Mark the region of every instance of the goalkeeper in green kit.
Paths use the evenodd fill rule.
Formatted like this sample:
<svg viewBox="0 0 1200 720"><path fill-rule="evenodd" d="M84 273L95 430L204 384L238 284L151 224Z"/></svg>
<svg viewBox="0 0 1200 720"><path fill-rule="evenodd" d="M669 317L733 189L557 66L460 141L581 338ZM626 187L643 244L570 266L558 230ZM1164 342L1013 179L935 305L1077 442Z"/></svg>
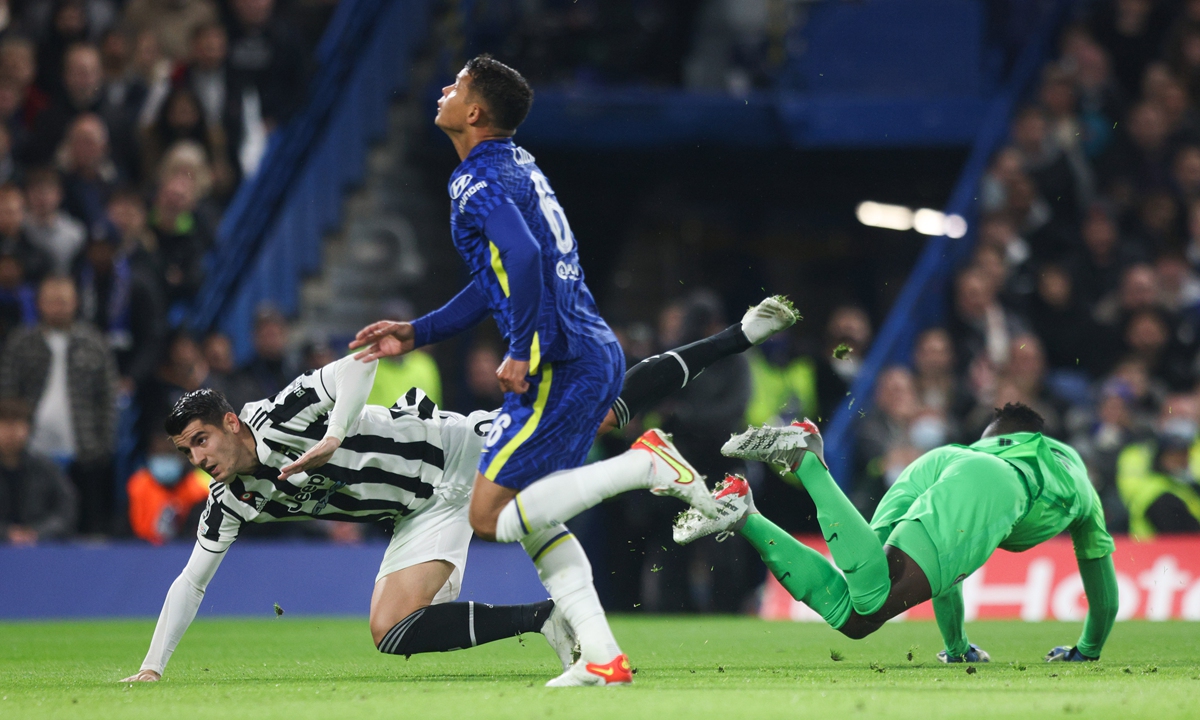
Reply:
<svg viewBox="0 0 1200 720"><path fill-rule="evenodd" d="M1106 530L1101 504L1076 450L1042 435L1043 418L1023 404L1010 404L999 410L979 441L970 446L949 445L929 451L908 467L884 496L869 524L843 494L826 467L820 431L809 421L782 428L753 428L731 438L722 449L724 455L786 466L803 483L817 506L819 523L836 567L819 553L796 540L757 512L746 480L732 476L714 491L721 513L711 520L692 509L680 516L673 533L680 545L713 533L738 533L756 548L768 568L793 597L812 608L833 627L854 640L868 636L893 617L931 598L946 648L937 656L944 662L984 662L990 659L985 651L969 643L965 630L962 581L985 563L997 547L1016 552L1027 550L1065 531L1070 532L1089 607L1082 634L1075 646L1056 647L1045 657L1048 662L1097 660L1118 612L1118 590L1112 558L1114 543Z"/></svg>

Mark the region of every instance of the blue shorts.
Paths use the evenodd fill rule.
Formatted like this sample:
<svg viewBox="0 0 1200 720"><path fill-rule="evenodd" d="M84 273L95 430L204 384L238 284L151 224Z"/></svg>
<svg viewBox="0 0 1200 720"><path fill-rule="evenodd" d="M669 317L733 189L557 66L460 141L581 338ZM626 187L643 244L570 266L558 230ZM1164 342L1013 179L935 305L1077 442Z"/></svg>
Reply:
<svg viewBox="0 0 1200 720"><path fill-rule="evenodd" d="M506 393L504 404L492 425L479 465L479 472L498 485L519 491L552 472L582 466L602 421L621 391L625 369L624 355L617 342L594 346L578 358L566 361L541 363L537 373L529 379L530 387L524 394Z"/></svg>

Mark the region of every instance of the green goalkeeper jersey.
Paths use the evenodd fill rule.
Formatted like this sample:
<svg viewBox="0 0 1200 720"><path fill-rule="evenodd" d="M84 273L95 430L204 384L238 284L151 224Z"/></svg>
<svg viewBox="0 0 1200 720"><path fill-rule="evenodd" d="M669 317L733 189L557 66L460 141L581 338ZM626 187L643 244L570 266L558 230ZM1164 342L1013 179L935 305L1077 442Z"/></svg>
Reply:
<svg viewBox="0 0 1200 720"><path fill-rule="evenodd" d="M1102 505L1088 477L1083 461L1072 447L1038 433L1016 433L983 439L969 446L949 445L934 449L910 465L886 493L871 523L883 540L919 496L940 479L942 469L965 453L981 452L1001 458L1017 468L1023 477L1030 501L1028 509L999 544L1000 548L1016 552L1027 550L1065 531L1071 534L1077 558L1086 560L1105 557L1113 552L1113 542L1105 527Z"/></svg>
<svg viewBox="0 0 1200 720"><path fill-rule="evenodd" d="M1002 549L1017 552L1027 550L1065 531L1070 532L1077 558L1086 560L1106 557L1114 552L1114 543L1106 528L1102 504L1088 476L1086 468L1079 454L1068 445L1038 433L1016 433L983 439L968 447L1002 458L1018 467L1029 481L1030 499L1029 510L1000 545Z"/></svg>

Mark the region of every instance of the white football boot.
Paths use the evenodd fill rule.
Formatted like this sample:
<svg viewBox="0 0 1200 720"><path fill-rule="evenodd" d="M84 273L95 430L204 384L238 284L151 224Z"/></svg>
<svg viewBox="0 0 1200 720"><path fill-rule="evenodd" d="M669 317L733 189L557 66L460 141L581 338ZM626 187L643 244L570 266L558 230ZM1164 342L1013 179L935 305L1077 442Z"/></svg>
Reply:
<svg viewBox="0 0 1200 720"><path fill-rule="evenodd" d="M717 506L704 482L704 478L681 454L671 441L668 435L657 429L652 429L647 431L632 445L632 449L642 450L651 454L653 481L650 491L657 495L667 495L679 498L709 517L715 517L717 513Z"/></svg>
<svg viewBox="0 0 1200 720"><path fill-rule="evenodd" d="M756 512L748 482L742 476L730 475L713 492L713 496L718 506L718 515L714 518L707 518L693 508L682 513L677 517L673 529L673 540L680 545L685 545L698 539L716 533L716 542L722 542L735 533L744 518L751 512Z"/></svg>
<svg viewBox="0 0 1200 720"><path fill-rule="evenodd" d="M797 470L805 452L812 452L824 466L828 467L823 456L823 440L816 425L806 419L784 427L769 427L749 428L742 433L732 436L721 449L722 455L783 466L793 472Z"/></svg>
<svg viewBox="0 0 1200 720"><path fill-rule="evenodd" d="M792 326L800 318L793 305L785 296L773 296L765 299L755 306L748 309L741 321L741 329L749 341L754 345L759 345L774 334Z"/></svg>

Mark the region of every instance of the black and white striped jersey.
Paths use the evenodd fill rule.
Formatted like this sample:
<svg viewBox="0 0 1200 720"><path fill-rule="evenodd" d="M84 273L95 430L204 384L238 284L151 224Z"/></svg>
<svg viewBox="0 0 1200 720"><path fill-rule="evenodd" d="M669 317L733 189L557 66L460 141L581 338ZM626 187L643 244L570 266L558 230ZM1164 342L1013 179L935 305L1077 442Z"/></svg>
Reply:
<svg viewBox="0 0 1200 720"><path fill-rule="evenodd" d="M246 404L239 415L254 435L260 467L253 475L240 475L226 484L214 483L198 528L199 541L223 547L236 538L242 523L283 521L313 518L357 522L380 522L389 528L439 495L450 493L465 498L473 478L445 477L446 455L442 440L442 421L462 418L456 414L439 412L434 402L414 387L391 408L366 405L329 462L309 473L278 480L278 470L294 461L326 435L328 415L334 404L334 364L299 377L274 398Z"/></svg>

